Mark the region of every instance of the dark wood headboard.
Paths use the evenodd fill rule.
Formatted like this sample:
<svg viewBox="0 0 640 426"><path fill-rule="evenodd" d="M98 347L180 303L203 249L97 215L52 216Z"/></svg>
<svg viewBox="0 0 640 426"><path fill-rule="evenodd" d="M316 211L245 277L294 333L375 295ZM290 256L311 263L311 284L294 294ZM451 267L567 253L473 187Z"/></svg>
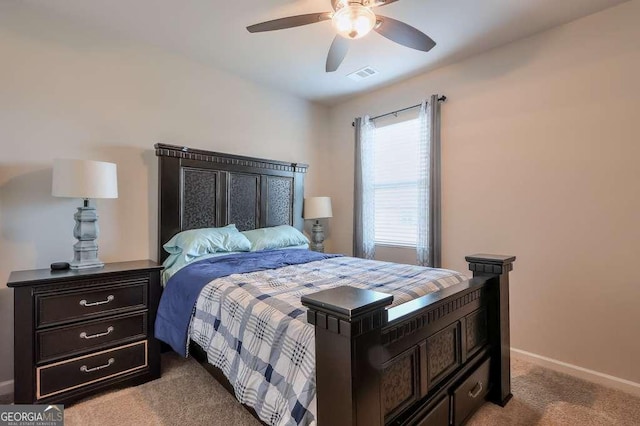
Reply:
<svg viewBox="0 0 640 426"><path fill-rule="evenodd" d="M302 212L304 195L304 177L309 165L233 155L162 144L155 144L155 151L159 161L158 240L158 259L162 263L168 255L161 246L179 232L184 230L209 227L220 227L234 222L240 231L287 224L303 230Z"/></svg>

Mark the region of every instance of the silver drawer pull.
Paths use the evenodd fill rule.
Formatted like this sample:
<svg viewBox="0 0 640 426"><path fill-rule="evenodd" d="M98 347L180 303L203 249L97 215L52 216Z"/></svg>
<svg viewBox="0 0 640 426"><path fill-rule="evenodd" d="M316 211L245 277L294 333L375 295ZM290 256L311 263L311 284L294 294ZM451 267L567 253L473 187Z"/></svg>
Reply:
<svg viewBox="0 0 640 426"><path fill-rule="evenodd" d="M468 395L472 398L476 398L479 396L483 389L483 384L482 382L478 382L476 386L470 391Z"/></svg>
<svg viewBox="0 0 640 426"><path fill-rule="evenodd" d="M86 302L88 301L84 299L79 302L80 305L86 307L98 306L101 305L106 304L114 300L116 298L112 295L109 295L106 300L102 301L92 302L93 303Z"/></svg>
<svg viewBox="0 0 640 426"><path fill-rule="evenodd" d="M114 331L114 327L113 326L109 326L106 332L89 335L88 336L86 332L81 332L79 336L80 338L85 339L92 339L106 336L113 332Z"/></svg>
<svg viewBox="0 0 640 426"><path fill-rule="evenodd" d="M114 358L109 358L108 363L103 365L91 368L89 368L85 365L84 365L80 367L80 371L86 373L94 372L102 369L107 368L114 364L115 362Z"/></svg>

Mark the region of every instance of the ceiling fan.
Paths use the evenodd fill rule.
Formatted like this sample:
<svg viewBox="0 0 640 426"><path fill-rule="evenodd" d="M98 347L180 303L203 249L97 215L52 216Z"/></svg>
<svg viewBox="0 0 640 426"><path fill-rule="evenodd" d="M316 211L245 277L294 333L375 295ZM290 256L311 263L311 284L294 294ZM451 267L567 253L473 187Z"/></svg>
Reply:
<svg viewBox="0 0 640 426"><path fill-rule="evenodd" d="M306 25L324 21L331 20L338 34L334 38L329 51L326 64L326 72L332 72L336 71L344 59L349 49L349 40L361 38L368 34L372 30L392 41L408 47L426 52L430 51L436 44L434 40L419 30L405 23L374 13L373 8L388 5L399 0L361 0L357 1L345 0L331 0L334 12L315 13L288 17L260 23L247 27L248 31L252 33L278 30Z"/></svg>

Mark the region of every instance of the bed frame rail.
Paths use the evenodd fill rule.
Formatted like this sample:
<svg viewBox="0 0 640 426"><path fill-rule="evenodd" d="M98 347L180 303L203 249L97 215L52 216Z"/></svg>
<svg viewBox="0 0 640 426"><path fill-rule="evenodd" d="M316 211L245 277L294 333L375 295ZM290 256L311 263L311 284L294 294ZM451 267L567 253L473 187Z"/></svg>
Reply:
<svg viewBox="0 0 640 426"><path fill-rule="evenodd" d="M510 400L510 355L508 294L509 276L515 256L475 255L466 257L474 278L457 285L392 308L393 296L373 291L350 287L339 287L304 296L301 303L308 308L308 323L315 325L318 423L322 425L354 425L381 426L385 424L441 424L420 422L431 414L430 407L450 396L452 387L466 374L486 359L490 359L490 392L486 398L503 406ZM453 419L453 408L447 410L446 424L460 424L462 419Z"/></svg>

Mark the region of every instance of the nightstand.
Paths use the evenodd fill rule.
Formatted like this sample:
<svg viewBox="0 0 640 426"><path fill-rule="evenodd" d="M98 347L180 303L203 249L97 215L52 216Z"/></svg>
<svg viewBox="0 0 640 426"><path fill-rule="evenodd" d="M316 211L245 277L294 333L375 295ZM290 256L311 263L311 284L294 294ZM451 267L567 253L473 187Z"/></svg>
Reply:
<svg viewBox="0 0 640 426"><path fill-rule="evenodd" d="M14 289L14 403L51 403L66 404L112 387L137 385L160 377L160 344L154 337L155 316L161 292L160 273L162 267L150 260L107 264L101 269L54 271L48 269L12 272L7 286Z"/></svg>

